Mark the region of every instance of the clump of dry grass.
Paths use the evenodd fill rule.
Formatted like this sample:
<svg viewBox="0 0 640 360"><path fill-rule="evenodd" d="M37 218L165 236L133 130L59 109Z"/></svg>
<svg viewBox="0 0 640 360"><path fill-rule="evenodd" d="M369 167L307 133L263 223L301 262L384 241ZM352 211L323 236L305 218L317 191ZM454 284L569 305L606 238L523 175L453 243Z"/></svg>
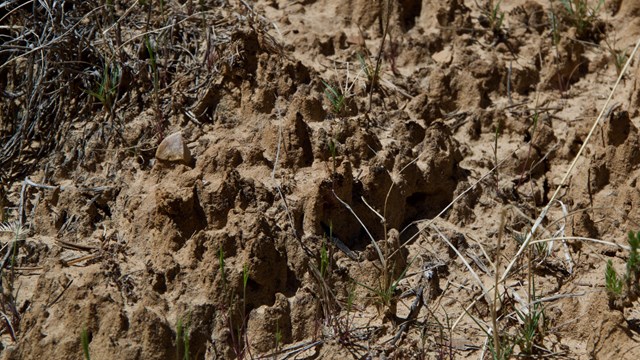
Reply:
<svg viewBox="0 0 640 360"><path fill-rule="evenodd" d="M77 126L85 132L83 139L98 138L104 148L111 144L120 145L127 114L137 114L145 110L142 104L153 104L158 124L139 142L152 144L151 138L161 136L163 127L172 116L183 116L196 121L211 121L216 110L208 93L220 76L230 79L255 58L243 52L244 35L253 36L263 49L272 52L281 52L278 42L268 33L273 26L244 3L233 5L218 1L199 1L196 6L166 3L163 7L152 1L129 2L123 1L62 3L28 2L14 0L4 2L0 11L0 61L0 177L3 185L13 183L32 171L37 165L37 160L65 148L74 123L86 124L93 119L98 127ZM79 164L88 156L81 147L76 154L69 154ZM194 88L179 86L184 78L200 85Z"/></svg>
<svg viewBox="0 0 640 360"><path fill-rule="evenodd" d="M5 329L15 342L17 338L17 331L20 325L21 315L17 305L16 294L17 291L14 285L17 275L15 271L19 242L25 241L28 229L20 224L20 222L10 222L8 223L0 223L0 233L11 233L11 239L0 249L0 253L6 251L2 256L0 260L0 311L1 321ZM9 268L7 271L3 270L8 263Z"/></svg>

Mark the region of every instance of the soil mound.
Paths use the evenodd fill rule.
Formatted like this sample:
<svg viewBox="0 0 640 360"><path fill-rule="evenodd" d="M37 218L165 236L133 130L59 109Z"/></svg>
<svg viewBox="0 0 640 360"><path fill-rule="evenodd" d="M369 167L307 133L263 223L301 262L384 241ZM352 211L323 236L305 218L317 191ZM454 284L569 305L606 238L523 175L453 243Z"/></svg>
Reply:
<svg viewBox="0 0 640 360"><path fill-rule="evenodd" d="M640 231L640 149L637 64L624 67L640 34L639 6L630 1L469 1L261 0L213 1L5 2L0 8L0 88L0 201L1 256L0 349L2 359L45 358L201 359L256 358L464 358L491 357L638 358L638 262L632 231Z"/></svg>

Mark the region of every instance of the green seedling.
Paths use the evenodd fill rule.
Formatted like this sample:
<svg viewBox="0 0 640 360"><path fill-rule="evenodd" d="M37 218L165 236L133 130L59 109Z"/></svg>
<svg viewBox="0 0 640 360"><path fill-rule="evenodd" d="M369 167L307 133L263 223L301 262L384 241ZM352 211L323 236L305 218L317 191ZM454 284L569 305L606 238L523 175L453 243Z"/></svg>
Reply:
<svg viewBox="0 0 640 360"><path fill-rule="evenodd" d="M84 358L86 360L90 360L89 343L89 338L87 330L83 327L82 331L81 332L81 344L83 352Z"/></svg>
<svg viewBox="0 0 640 360"><path fill-rule="evenodd" d="M502 344L507 344L507 346L503 346L497 350L493 342L489 342L488 345L493 360L505 360L510 359L513 354L514 350L515 344L512 338L506 334L500 336Z"/></svg>
<svg viewBox="0 0 640 360"><path fill-rule="evenodd" d="M245 323L246 319L246 291L249 278L249 272L248 265L244 263L243 268L243 278L242 276L243 284L243 303L242 316L242 320L243 324Z"/></svg>
<svg viewBox="0 0 640 360"><path fill-rule="evenodd" d="M535 289L535 281L532 277L532 291L530 299L533 304L528 306L528 311L526 312L515 310L517 316L522 323L518 331L518 334L515 339L515 343L520 347L521 355L525 355L529 356L534 355L534 346L542 343L545 334L540 330L546 328L543 326L545 321L544 310L544 306L539 302L537 300Z"/></svg>
<svg viewBox="0 0 640 360"><path fill-rule="evenodd" d="M637 293L640 276L640 254L638 253L638 249L640 246L640 232L634 235L631 230L628 235L630 248L629 258L627 262L626 270L627 270L626 274L627 284L629 291L633 291Z"/></svg>
<svg viewBox="0 0 640 360"><path fill-rule="evenodd" d="M1 182L0 189L0 224L5 223L8 219L7 213L5 210L6 204L7 206L8 201L6 197L6 190L4 184L7 184L6 183L2 177L0 175L0 184Z"/></svg>
<svg viewBox="0 0 640 360"><path fill-rule="evenodd" d="M352 311L354 302L355 302L355 288L356 284L354 283L352 283L348 290L347 299L347 313L349 313Z"/></svg>
<svg viewBox="0 0 640 360"><path fill-rule="evenodd" d="M175 345L177 349L176 354L176 356L177 360L180 360L182 354L184 353L183 342L184 331L182 321L183 320L179 319L176 325L176 334Z"/></svg>
<svg viewBox="0 0 640 360"><path fill-rule="evenodd" d="M488 6L489 9L488 14L489 26L495 35L501 34L502 30L502 26L504 21L504 17L505 13L500 8L502 0L499 0L493 6L493 1L489 1Z"/></svg>
<svg viewBox="0 0 640 360"><path fill-rule="evenodd" d="M187 327L187 329L185 329L183 341L184 345L184 360L190 360L190 334Z"/></svg>
<svg viewBox="0 0 640 360"><path fill-rule="evenodd" d="M275 345L276 353L279 353L280 351L281 344L282 340L282 333L279 327L279 323L277 321L276 323L275 341Z"/></svg>
<svg viewBox="0 0 640 360"><path fill-rule="evenodd" d="M610 296L615 297L619 297L622 293L623 285L623 281L618 277L611 260L608 260L606 269L605 274L605 285L608 292Z"/></svg>
<svg viewBox="0 0 640 360"><path fill-rule="evenodd" d="M152 79L154 87L154 91L157 91L159 83L159 76L157 66L157 55L155 47L152 44L149 37L145 35L145 45L147 49L149 56L150 64L152 72Z"/></svg>
<svg viewBox="0 0 640 360"><path fill-rule="evenodd" d="M520 333L516 341L520 348L521 355L533 355L534 346L542 336L539 332L539 325L544 318L543 317L544 313L541 305L537 304L533 308L533 312L530 314L524 314L521 312L516 310L516 314L520 320L524 323L520 329Z"/></svg>
<svg viewBox="0 0 640 360"><path fill-rule="evenodd" d="M97 88L95 91L91 90L85 90L85 92L93 97L101 103L106 111L112 116L114 108L117 91L121 76L121 71L118 66L114 65L105 64L101 78L99 82L97 82Z"/></svg>
<svg viewBox="0 0 640 360"><path fill-rule="evenodd" d="M248 265L244 263L243 268L243 290L246 294L246 288L248 283L249 275Z"/></svg>
<svg viewBox="0 0 640 360"><path fill-rule="evenodd" d="M331 104L332 106L332 112L336 115L341 114L344 109L346 98L345 94L342 91L338 85L338 87L334 87L324 81L322 81L325 87L325 95Z"/></svg>
<svg viewBox="0 0 640 360"><path fill-rule="evenodd" d="M589 6L589 0L560 0L563 6L566 10L569 16L569 20L573 26L575 26L578 38L583 38L594 26L594 24L597 20L599 11L604 3L604 0L597 0L597 5L593 6Z"/></svg>
<svg viewBox="0 0 640 360"><path fill-rule="evenodd" d="M204 31L206 31L208 25L206 19L206 15L207 5L204 0L200 0L198 1L201 15L201 19L203 30Z"/></svg>
<svg viewBox="0 0 640 360"><path fill-rule="evenodd" d="M500 329L498 311L496 304L502 303L499 290L495 290L491 306L491 325L485 325L467 313L487 336L487 345L493 359L509 359L516 355L530 357L543 342L546 329L545 325L546 318L544 312L545 308L538 300L536 293L535 278L532 269L533 257L540 254L543 250L533 248L529 251L528 262L528 283L532 285L526 289L529 303L522 309L514 308L514 313L519 321L514 333ZM496 269L494 290L498 289L500 282L499 272ZM515 233L516 242L524 243L524 234ZM494 269L500 268L500 252L495 257ZM497 250L501 247L502 230L498 236ZM504 229L504 212L499 229ZM520 349L520 354L515 354L516 346Z"/></svg>
<svg viewBox="0 0 640 360"><path fill-rule="evenodd" d="M365 74L369 88L373 88L378 85L379 75L379 69L376 70L375 66L368 62L362 54L358 53L357 56L361 68L361 72Z"/></svg>
<svg viewBox="0 0 640 360"><path fill-rule="evenodd" d="M239 298L240 294L234 292L235 286L230 286L230 278L227 272L225 255L223 249L219 247L218 254L218 270L221 278L223 295L223 302L220 307L224 317L226 326L230 335L229 343L237 358L244 358L245 354L249 349L248 340L245 333L247 316L247 288L250 277L249 264L244 264L242 270L242 302L240 307Z"/></svg>
<svg viewBox="0 0 640 360"><path fill-rule="evenodd" d="M346 311L347 315L346 320L346 328L345 330L348 334L350 331L350 324L352 319L350 315L353 309L356 294L355 293L355 287L358 285L352 282L348 289L347 297L346 302Z"/></svg>
<svg viewBox="0 0 640 360"><path fill-rule="evenodd" d="M390 318L394 318L396 313L397 299L396 291L400 282L404 277L413 260L407 264L403 271L397 279L387 282L385 279L389 278L389 274L383 274L383 279L375 288L355 281L356 284L361 286L370 291L375 296L379 311L380 313L383 308L385 317Z"/></svg>
<svg viewBox="0 0 640 360"><path fill-rule="evenodd" d="M224 252L222 248L220 248L219 250L218 257L218 261L219 269L222 279L223 285L226 289L227 283L227 277L225 267L225 261Z"/></svg>
<svg viewBox="0 0 640 360"><path fill-rule="evenodd" d="M176 334L175 345L177 350L176 353L177 360L190 360L190 336L188 326L189 325L182 322L184 321L180 318L177 322L176 327Z"/></svg>
<svg viewBox="0 0 640 360"><path fill-rule="evenodd" d="M436 352L436 359L441 360L447 359L451 360L455 359L454 347L452 345L452 331L451 320L446 311L444 313L444 323L439 320L437 316L431 316L437 325L437 335L434 335L434 345L437 347ZM422 343L426 342L429 330L429 326L425 324L422 328Z"/></svg>
<svg viewBox="0 0 640 360"><path fill-rule="evenodd" d="M605 270L605 285L609 298L609 303L611 308L622 310L626 307L630 307L633 303L640 295L640 254L638 250L640 247L640 232L636 233L630 231L628 235L629 249L629 256L626 265L626 273L622 277L617 274L610 259Z"/></svg>
<svg viewBox="0 0 640 360"><path fill-rule="evenodd" d="M329 284L330 280L331 266L331 259L330 250L326 241L326 236L332 237L332 223L329 221L329 234L324 236L321 245L319 258L317 266L313 263L309 263L309 268L318 285L320 297L320 302L322 311L323 321L326 325L331 324L334 318L334 313L336 309L336 300L332 288Z"/></svg>
<svg viewBox="0 0 640 360"><path fill-rule="evenodd" d="M336 174L337 164L336 160L337 152L337 148L334 139L329 139L328 147L331 154L333 166L333 172L334 176Z"/></svg>
<svg viewBox="0 0 640 360"><path fill-rule="evenodd" d="M508 334L499 332L499 329L494 329L481 323L481 322L465 310L465 312L485 334L490 339L498 339L498 341L488 341L487 346L491 354L491 359L496 360L505 360L510 359L515 347L515 340Z"/></svg>
<svg viewBox="0 0 640 360"><path fill-rule="evenodd" d="M495 40L496 41L503 40L505 34L502 28L503 26L505 13L501 10L501 6L502 0L497 1L495 4L493 0L486 1L483 5L479 5L476 0L476 4L479 8L481 12L481 15L478 20L481 26L485 28L490 29Z"/></svg>
<svg viewBox="0 0 640 360"><path fill-rule="evenodd" d="M534 258L539 258L549 252L548 247L549 246L547 242L537 242L532 245L533 254ZM528 233L528 229L527 231L518 232L514 233L514 238L518 244L518 245L522 245L524 242Z"/></svg>
<svg viewBox="0 0 640 360"><path fill-rule="evenodd" d="M621 72L629 57L629 49L621 49L617 48L616 44L615 35L612 43L605 37L604 42L614 64L616 68L616 74L620 75Z"/></svg>
<svg viewBox="0 0 640 360"><path fill-rule="evenodd" d="M328 266L329 262L328 253L325 241L323 237L323 241L321 246L320 259L320 273L323 278L325 278L327 274Z"/></svg>
<svg viewBox="0 0 640 360"><path fill-rule="evenodd" d="M338 80L338 84L335 86L321 79L321 81L325 89L324 94L331 105L331 112L336 116L345 115L346 111L351 109L347 103L347 99L354 96L353 90L356 84L357 84L364 69L362 69L357 73L355 77L350 77L350 63L346 62L346 69L345 78L344 82Z"/></svg>
<svg viewBox="0 0 640 360"><path fill-rule="evenodd" d="M616 68L616 72L619 76L624 66L628 59L629 55L629 53L625 50L611 50L611 54L614 61L614 64Z"/></svg>
<svg viewBox="0 0 640 360"><path fill-rule="evenodd" d="M243 268L243 301L246 301L246 290L249 278L249 272L248 265L244 263Z"/></svg>

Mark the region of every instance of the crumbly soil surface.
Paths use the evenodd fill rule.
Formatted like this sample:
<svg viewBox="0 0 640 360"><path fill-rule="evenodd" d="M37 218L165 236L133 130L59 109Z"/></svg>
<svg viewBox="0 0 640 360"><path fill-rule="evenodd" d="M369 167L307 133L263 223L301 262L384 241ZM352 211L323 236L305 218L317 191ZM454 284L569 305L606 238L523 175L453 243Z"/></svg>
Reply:
<svg viewBox="0 0 640 360"><path fill-rule="evenodd" d="M591 1L583 23L558 1L511 0L492 5L468 0L403 0L390 2L361 0L237 1L94 2L58 3L47 9L39 2L9 1L2 11L4 46L1 54L2 221L21 221L29 230L11 254L12 233L2 233L2 257L9 253L2 275L1 359L81 359L81 332L86 331L91 359L181 359L186 346L191 359L268 358L440 359L491 358L496 339L488 334L496 327L502 354L571 359L640 359L640 313L636 302L622 309L610 302L604 281L607 260L623 275L628 254L627 232L640 230L640 96L637 61L633 61L607 103L622 67L640 36L640 3L629 0L608 1L595 11L598 1ZM180 131L191 157L182 162L156 160L156 148L164 137ZM555 239L520 247L548 202L552 201L532 240ZM176 341L181 323L188 341Z"/></svg>

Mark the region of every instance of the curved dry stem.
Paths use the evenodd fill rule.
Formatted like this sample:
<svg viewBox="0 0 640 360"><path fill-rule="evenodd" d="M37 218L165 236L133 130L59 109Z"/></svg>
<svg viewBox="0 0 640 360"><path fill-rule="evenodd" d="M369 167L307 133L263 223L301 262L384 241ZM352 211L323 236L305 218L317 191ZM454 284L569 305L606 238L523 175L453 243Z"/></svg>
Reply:
<svg viewBox="0 0 640 360"><path fill-rule="evenodd" d="M488 294L488 292L483 282L482 282L477 274L470 265L464 257L450 241L441 232L436 226L432 224L431 226L438 234L449 247L454 251L464 264L478 284L483 291L484 294ZM487 295L487 303L491 304L491 298Z"/></svg>
<svg viewBox="0 0 640 360"><path fill-rule="evenodd" d="M364 229L369 237L371 242L375 249L381 262L383 269L386 269L386 260L382 253L382 252L375 239L369 231L365 225L357 215L350 205L348 204L339 197L338 196L332 188L332 192L334 196L343 206L348 209Z"/></svg>
<svg viewBox="0 0 640 360"><path fill-rule="evenodd" d="M451 328L452 333L462 319L466 316L472 307L481 299L488 296L489 292L495 289L495 286L492 285L492 286L484 291L473 300L464 310L456 320L453 324Z"/></svg>
<svg viewBox="0 0 640 360"><path fill-rule="evenodd" d="M530 242L531 245L535 244L548 242L552 242L556 240L570 240L585 241L597 243L607 245L621 249L629 251L631 250L630 247L612 242L599 239L585 237L569 236L562 236L560 237L556 237L536 240Z"/></svg>

